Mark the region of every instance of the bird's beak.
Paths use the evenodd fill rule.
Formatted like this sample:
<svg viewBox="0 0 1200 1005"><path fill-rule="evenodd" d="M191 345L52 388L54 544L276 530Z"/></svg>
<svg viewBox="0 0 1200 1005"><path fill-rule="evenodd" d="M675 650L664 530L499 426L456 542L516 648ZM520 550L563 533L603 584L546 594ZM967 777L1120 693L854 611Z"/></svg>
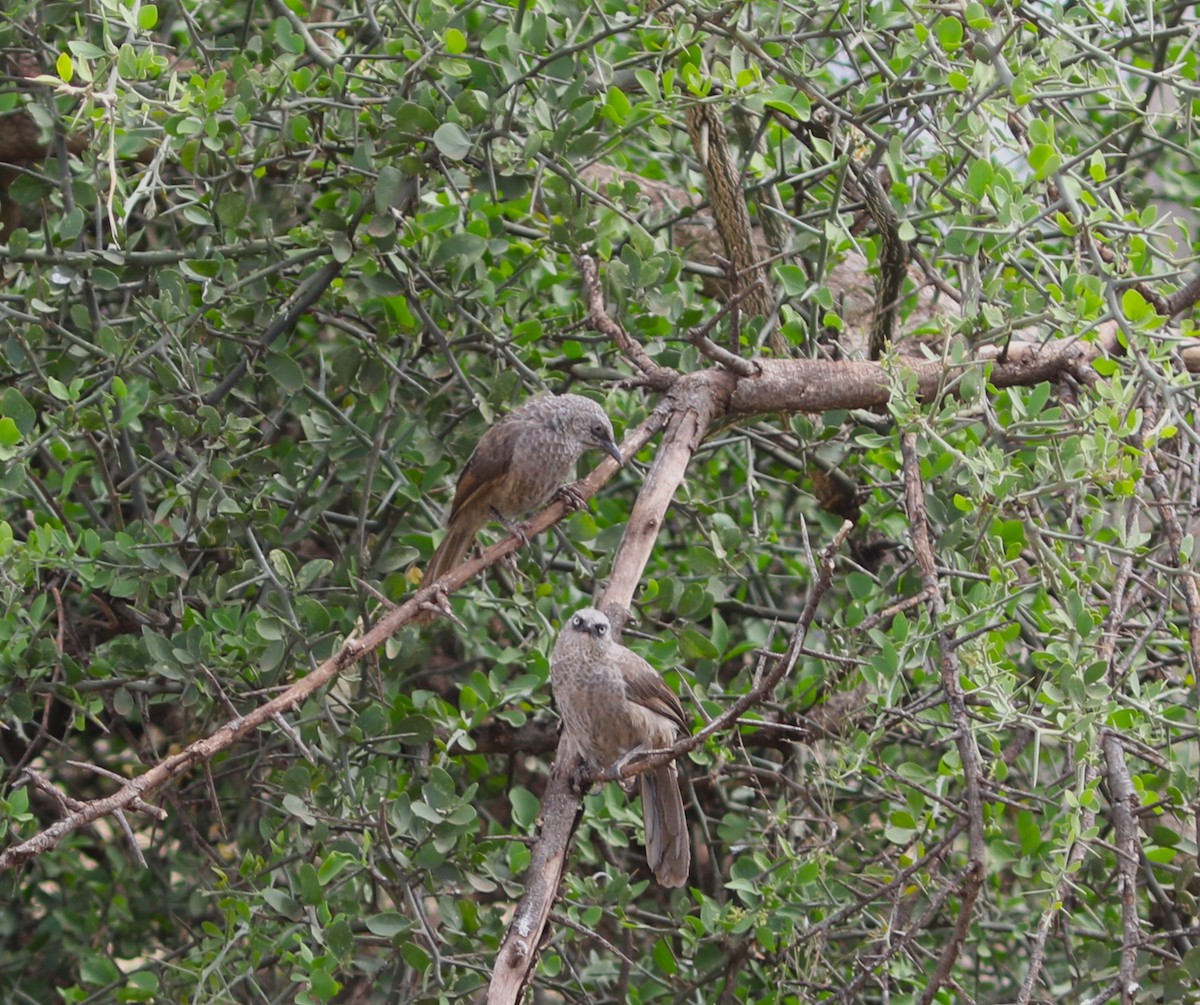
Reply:
<svg viewBox="0 0 1200 1005"><path fill-rule="evenodd" d="M619 465L623 464L623 459L619 449L613 440L606 440L600 444L601 448L612 457L614 458Z"/></svg>

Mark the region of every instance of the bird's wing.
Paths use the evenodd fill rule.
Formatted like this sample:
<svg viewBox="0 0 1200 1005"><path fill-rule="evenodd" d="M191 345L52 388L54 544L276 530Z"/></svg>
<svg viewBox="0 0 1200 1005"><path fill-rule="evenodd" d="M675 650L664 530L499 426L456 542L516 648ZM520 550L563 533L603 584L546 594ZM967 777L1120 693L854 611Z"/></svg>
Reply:
<svg viewBox="0 0 1200 1005"><path fill-rule="evenodd" d="M460 475L448 520L452 522L460 511L471 508L472 504L509 470L514 454L516 444L521 432L521 423L509 421L511 416L493 426L483 435Z"/></svg>
<svg viewBox="0 0 1200 1005"><path fill-rule="evenodd" d="M624 677L628 699L676 723L682 732L690 733L690 725L687 720L678 697L651 665L631 650L621 647L621 669Z"/></svg>

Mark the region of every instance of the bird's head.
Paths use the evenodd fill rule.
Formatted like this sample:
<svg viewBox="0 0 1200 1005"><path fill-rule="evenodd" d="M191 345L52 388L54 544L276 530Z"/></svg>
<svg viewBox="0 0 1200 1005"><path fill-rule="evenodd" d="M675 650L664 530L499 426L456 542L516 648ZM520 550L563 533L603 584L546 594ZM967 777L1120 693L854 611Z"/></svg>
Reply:
<svg viewBox="0 0 1200 1005"><path fill-rule="evenodd" d="M607 643L611 638L611 627L608 617L599 610L592 608L583 608L574 613L568 620L563 630L579 637L593 643Z"/></svg>
<svg viewBox="0 0 1200 1005"><path fill-rule="evenodd" d="M563 395L561 400L569 398L571 410L570 425L584 447L602 449L616 460L618 464L622 464L622 457L615 440L611 421L600 405L588 398L575 395Z"/></svg>

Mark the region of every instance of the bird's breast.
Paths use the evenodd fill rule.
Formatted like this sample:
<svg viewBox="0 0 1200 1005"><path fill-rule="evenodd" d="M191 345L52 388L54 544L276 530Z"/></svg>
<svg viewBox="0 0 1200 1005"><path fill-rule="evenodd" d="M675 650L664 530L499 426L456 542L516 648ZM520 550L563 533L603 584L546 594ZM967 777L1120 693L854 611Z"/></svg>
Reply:
<svg viewBox="0 0 1200 1005"><path fill-rule="evenodd" d="M644 707L628 700L624 680L618 670L593 662L566 670L555 667L552 672L552 686L565 729L589 761L596 767L607 767L639 745L655 747L670 743L669 731L663 728L664 720Z"/></svg>

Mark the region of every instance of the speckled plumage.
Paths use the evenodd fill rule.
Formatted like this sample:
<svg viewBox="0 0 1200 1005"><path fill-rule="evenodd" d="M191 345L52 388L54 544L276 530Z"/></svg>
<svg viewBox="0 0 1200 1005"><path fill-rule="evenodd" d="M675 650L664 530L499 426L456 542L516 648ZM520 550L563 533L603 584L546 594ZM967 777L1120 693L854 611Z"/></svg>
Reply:
<svg viewBox="0 0 1200 1005"><path fill-rule="evenodd" d="M551 684L563 723L563 738L575 745L594 770L609 767L634 750L669 747L689 726L676 695L647 661L613 640L608 617L594 608L583 608L572 615L562 627L551 657ZM665 886L681 886L686 882L690 866L689 835L678 783L676 763L672 762L640 774L646 840L647 860L658 881Z"/></svg>
<svg viewBox="0 0 1200 1005"><path fill-rule="evenodd" d="M517 518L547 502L557 490L573 478L579 457L588 449L601 448L621 462L609 418L598 403L579 395L567 394L559 396L543 395L529 401L496 423L482 436L460 475L448 519L447 533L431 559L425 574L426 581L435 581L460 562L480 528L497 514L505 519Z"/></svg>

